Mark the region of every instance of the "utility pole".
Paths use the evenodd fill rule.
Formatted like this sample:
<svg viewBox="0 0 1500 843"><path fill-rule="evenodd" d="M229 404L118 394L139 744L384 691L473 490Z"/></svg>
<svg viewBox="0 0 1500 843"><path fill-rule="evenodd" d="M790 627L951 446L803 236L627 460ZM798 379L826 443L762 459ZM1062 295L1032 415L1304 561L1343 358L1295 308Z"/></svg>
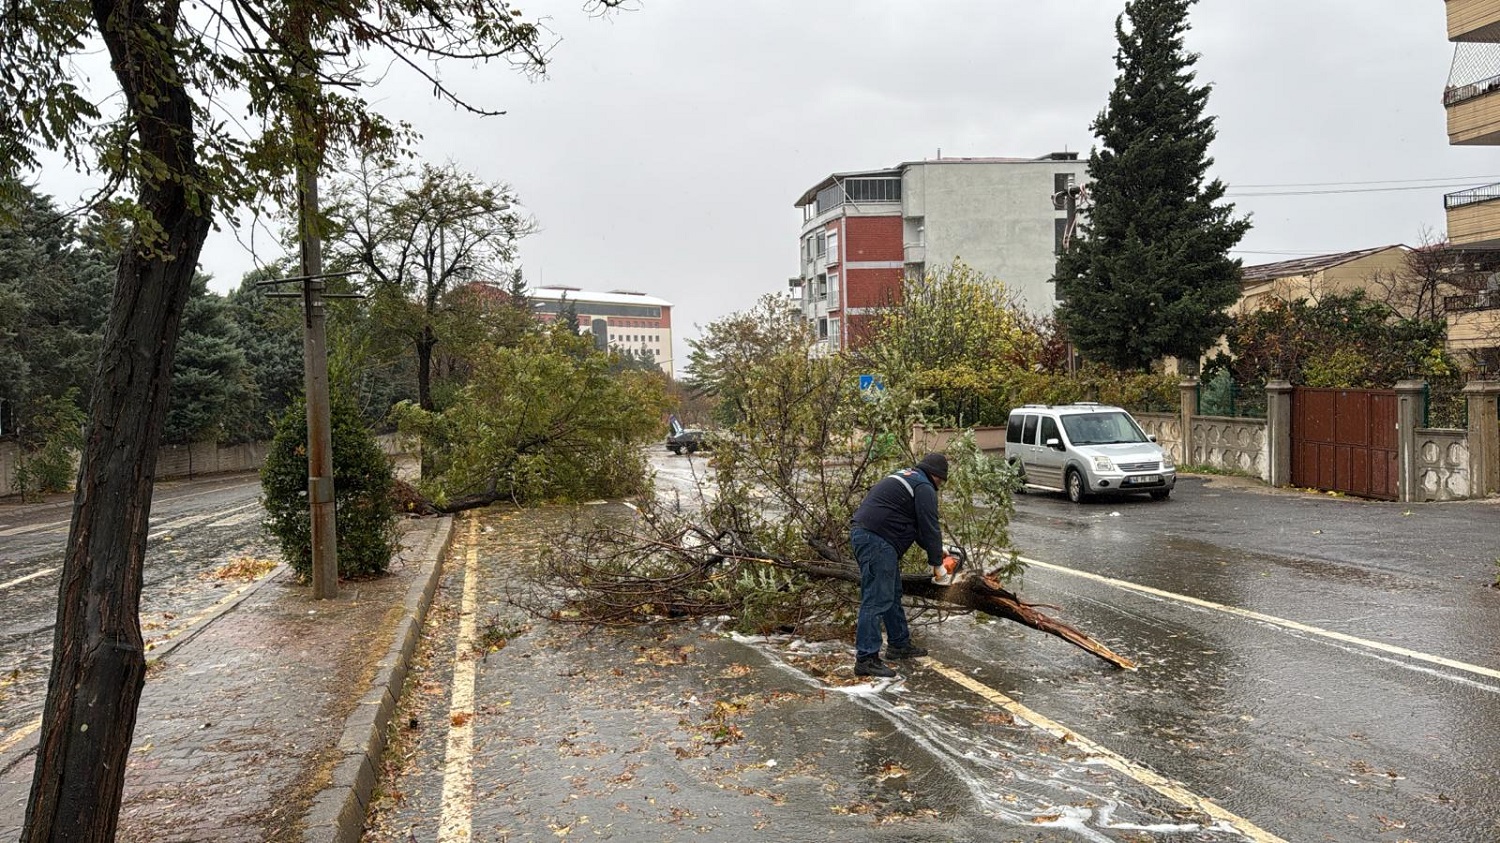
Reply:
<svg viewBox="0 0 1500 843"><path fill-rule="evenodd" d="M322 158L322 136L314 110L319 84L317 75L318 59L311 42L311 4L304 2L293 6L294 32L300 55L294 56L303 93L295 120L295 147L298 153L299 223L303 285L305 390L308 443L308 494L311 518L312 584L314 599L331 599L338 595L335 488L332 458L331 417L327 369L326 316L323 295L326 285L323 274L318 187L318 173Z"/></svg>

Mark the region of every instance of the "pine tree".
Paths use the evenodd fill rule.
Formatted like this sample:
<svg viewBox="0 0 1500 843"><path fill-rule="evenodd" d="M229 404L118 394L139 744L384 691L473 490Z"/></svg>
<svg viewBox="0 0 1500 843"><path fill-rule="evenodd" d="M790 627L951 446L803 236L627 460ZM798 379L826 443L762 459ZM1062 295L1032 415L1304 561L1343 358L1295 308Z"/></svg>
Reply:
<svg viewBox="0 0 1500 843"><path fill-rule="evenodd" d="M1060 304L1056 317L1084 356L1123 369L1145 369L1165 355L1193 362L1222 335L1229 322L1225 310L1240 294L1240 262L1227 254L1251 227L1248 218L1234 218L1232 204L1222 202L1226 188L1218 179L1206 180L1212 160L1207 151L1216 134L1213 115L1204 115L1211 86L1195 84L1197 55L1185 50L1183 38L1189 28L1188 11L1196 0L1131 0L1116 22L1118 75L1107 107L1091 126L1101 143L1090 155L1092 213L1078 235L1060 257L1055 278Z"/></svg>

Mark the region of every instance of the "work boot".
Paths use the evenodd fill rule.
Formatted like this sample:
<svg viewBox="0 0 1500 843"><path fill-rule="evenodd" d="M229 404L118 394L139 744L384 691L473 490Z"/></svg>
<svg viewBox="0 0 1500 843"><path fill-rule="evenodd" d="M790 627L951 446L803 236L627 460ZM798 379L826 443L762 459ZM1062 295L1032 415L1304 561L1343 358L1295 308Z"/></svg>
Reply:
<svg viewBox="0 0 1500 843"><path fill-rule="evenodd" d="M925 648L918 646L914 644L908 643L908 645L900 647L894 646L888 646L885 652L885 658L888 660L897 660L917 658L927 656L929 651Z"/></svg>
<svg viewBox="0 0 1500 843"><path fill-rule="evenodd" d="M892 678L898 676L897 672L882 662L877 655L857 659L854 671L856 676L864 676L886 678Z"/></svg>

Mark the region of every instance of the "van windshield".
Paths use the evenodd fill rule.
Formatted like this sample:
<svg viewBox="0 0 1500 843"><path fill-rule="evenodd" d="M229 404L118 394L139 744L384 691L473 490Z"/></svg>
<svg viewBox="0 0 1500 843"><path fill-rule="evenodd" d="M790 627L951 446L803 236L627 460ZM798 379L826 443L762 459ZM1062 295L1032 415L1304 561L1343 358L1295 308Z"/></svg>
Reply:
<svg viewBox="0 0 1500 843"><path fill-rule="evenodd" d="M1129 415L1123 412L1101 412L1075 415L1063 415L1061 420L1070 442L1076 446L1147 442L1148 438Z"/></svg>

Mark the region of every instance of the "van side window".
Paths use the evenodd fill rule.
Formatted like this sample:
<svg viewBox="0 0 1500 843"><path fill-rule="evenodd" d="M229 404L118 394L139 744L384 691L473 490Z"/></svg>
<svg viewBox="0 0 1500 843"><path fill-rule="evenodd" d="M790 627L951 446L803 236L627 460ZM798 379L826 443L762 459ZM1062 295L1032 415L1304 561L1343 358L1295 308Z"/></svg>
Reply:
<svg viewBox="0 0 1500 843"><path fill-rule="evenodd" d="M1008 418L1006 440L1009 443L1020 443L1022 439L1022 429L1024 418L1021 414L1013 414Z"/></svg>
<svg viewBox="0 0 1500 843"><path fill-rule="evenodd" d="M1043 417L1041 421L1040 433L1038 444L1044 444L1050 439L1061 439L1056 421L1050 417Z"/></svg>
<svg viewBox="0 0 1500 843"><path fill-rule="evenodd" d="M1036 434L1038 423L1038 416L1034 415L1026 415L1024 424L1023 441L1026 444L1037 444L1036 439Z"/></svg>

